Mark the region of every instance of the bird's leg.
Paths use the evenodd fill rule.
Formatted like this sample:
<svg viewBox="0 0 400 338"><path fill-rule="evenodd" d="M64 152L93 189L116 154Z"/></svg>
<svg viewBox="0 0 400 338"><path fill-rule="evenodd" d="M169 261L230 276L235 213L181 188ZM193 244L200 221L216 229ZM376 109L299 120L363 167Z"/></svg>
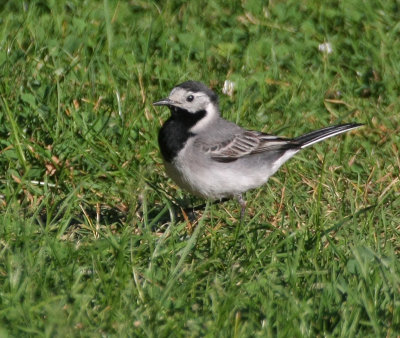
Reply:
<svg viewBox="0 0 400 338"><path fill-rule="evenodd" d="M236 229L235 236L234 246L235 246L239 237L240 230L242 226L244 219L246 206L246 202L243 197L242 194L238 194L237 196L236 194L236 199L237 199L241 207L241 211L240 216L241 214L240 221L240 222Z"/></svg>
<svg viewBox="0 0 400 338"><path fill-rule="evenodd" d="M240 195L237 195L237 199L241 207L241 223L244 219L246 206L246 202L243 197L242 194L238 194Z"/></svg>

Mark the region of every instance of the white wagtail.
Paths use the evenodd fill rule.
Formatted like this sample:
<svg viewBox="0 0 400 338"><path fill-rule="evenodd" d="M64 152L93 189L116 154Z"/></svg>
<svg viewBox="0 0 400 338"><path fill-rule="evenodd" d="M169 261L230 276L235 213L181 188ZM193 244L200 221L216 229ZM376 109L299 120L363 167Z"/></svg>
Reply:
<svg viewBox="0 0 400 338"><path fill-rule="evenodd" d="M261 186L278 170L280 166L302 149L328 138L356 128L363 124L351 123L332 126L311 132L293 139L284 138L256 131L246 130L233 123L223 119L220 115L217 95L202 83L194 81L187 81L173 88L168 97L153 103L156 106L167 106L171 112L171 116L164 124L159 132L158 140L167 174L182 188L197 196L207 199L218 199L236 197L241 205L241 216L243 220L246 204L242 194L248 190Z"/></svg>

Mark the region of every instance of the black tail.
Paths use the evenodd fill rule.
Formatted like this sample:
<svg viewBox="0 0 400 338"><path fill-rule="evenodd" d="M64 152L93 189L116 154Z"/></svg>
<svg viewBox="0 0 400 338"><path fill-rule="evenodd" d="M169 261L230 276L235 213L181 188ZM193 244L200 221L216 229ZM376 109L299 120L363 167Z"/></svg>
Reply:
<svg viewBox="0 0 400 338"><path fill-rule="evenodd" d="M305 148L323 140L340 134L359 127L363 125L359 123L350 123L346 124L338 125L328 127L308 133L294 139L292 140L299 144L301 149Z"/></svg>

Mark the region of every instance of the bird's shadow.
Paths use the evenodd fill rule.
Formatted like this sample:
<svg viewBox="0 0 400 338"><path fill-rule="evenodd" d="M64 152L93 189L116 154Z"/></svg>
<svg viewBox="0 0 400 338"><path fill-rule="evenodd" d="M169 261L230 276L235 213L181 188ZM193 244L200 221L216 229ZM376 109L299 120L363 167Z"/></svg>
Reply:
<svg viewBox="0 0 400 338"><path fill-rule="evenodd" d="M181 199L174 199L174 201L169 201L168 205L166 204L157 206L147 211L146 215L147 221L146 223L150 225L152 231L158 231L171 222L178 222L176 223L185 222L194 223L200 219L201 214L205 211L207 204L203 203L196 205L189 205L187 200ZM138 217L143 220L145 216L142 209L139 204L137 211ZM230 199L222 199L220 200L212 201L211 204L214 205L222 203L227 201Z"/></svg>

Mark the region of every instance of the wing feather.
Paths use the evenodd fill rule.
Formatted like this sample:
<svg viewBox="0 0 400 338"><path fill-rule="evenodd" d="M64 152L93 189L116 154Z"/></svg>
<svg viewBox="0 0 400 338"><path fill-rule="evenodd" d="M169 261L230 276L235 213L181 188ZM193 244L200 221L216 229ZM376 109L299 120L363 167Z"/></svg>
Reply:
<svg viewBox="0 0 400 338"><path fill-rule="evenodd" d="M231 138L216 145L211 146L203 145L203 150L210 155L213 160L220 162L231 162L248 155L268 151L285 151L289 149L299 148L300 146L298 143L291 140L255 131L245 131L234 135Z"/></svg>

